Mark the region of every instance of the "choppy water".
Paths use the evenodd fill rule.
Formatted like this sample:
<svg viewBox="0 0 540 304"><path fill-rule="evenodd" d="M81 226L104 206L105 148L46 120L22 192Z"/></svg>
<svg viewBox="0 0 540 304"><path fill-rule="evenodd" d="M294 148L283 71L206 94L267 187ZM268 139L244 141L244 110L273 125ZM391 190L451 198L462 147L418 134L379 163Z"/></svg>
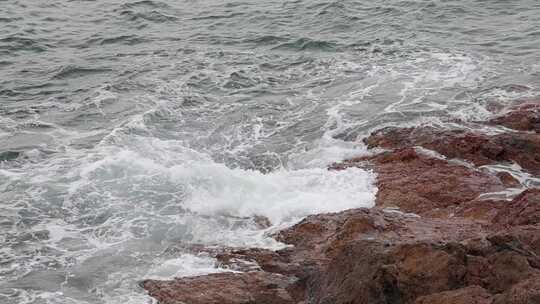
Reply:
<svg viewBox="0 0 540 304"><path fill-rule="evenodd" d="M352 169L341 172L327 172L325 165L366 151L355 139L380 126L424 122L438 123L455 118L475 120L487 116L486 102L538 95L540 75L540 4L537 0L443 1L412 0L334 1L147 1L58 1L2 0L0 8L0 303L147 303L151 301L137 286L137 280L150 277L166 278L217 271L211 259L169 249L191 244L280 247L264 234L295 222L304 215L371 205L376 192L373 173ZM266 230L258 227L253 215L268 216L274 226ZM516 85L527 86L530 90L516 90Z"/></svg>

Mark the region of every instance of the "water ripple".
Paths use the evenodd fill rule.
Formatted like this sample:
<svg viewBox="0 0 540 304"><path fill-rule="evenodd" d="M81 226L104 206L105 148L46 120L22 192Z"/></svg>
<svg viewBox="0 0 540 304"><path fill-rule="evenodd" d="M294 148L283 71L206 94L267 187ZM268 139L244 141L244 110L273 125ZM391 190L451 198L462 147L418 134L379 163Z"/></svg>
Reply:
<svg viewBox="0 0 540 304"><path fill-rule="evenodd" d="M324 168L329 163L366 152L359 139L375 128L422 123L444 125L457 119L475 121L489 117L491 105L540 96L540 5L537 0L496 1L322 0L266 1L164 0L52 1L0 0L0 98L0 302L8 304L129 304L150 302L135 283L143 277L197 274L213 271L211 259L191 256L181 250L171 254L169 246L187 247L191 244L280 247L266 236L276 230L259 230L250 216L264 215L279 223L311 213L353 207L372 202L371 174L362 171L331 173Z"/></svg>

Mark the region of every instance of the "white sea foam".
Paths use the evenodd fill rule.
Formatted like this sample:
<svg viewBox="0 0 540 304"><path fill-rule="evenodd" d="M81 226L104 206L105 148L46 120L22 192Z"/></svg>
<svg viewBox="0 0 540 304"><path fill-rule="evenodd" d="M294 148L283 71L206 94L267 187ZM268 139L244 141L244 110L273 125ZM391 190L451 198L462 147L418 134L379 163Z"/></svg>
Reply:
<svg viewBox="0 0 540 304"><path fill-rule="evenodd" d="M313 148L308 150L291 153L288 164L289 168L295 169L318 168L325 168L334 162L362 155L367 155L370 153L362 143L356 142L347 142L333 138L330 134L326 133L322 138L315 143Z"/></svg>
<svg viewBox="0 0 540 304"><path fill-rule="evenodd" d="M216 260L217 259L202 255L182 254L176 258L165 260L159 265L151 269L144 277L150 279L161 280L165 280L173 278L182 277L195 276L213 273L231 272L231 270L216 267Z"/></svg>
<svg viewBox="0 0 540 304"><path fill-rule="evenodd" d="M353 168L341 171L330 171L325 167L330 162L347 154L352 155L363 150L358 146L344 144L343 149L336 145L316 148L317 154L328 153L326 157L310 166L295 170L280 169L266 174L254 170L234 169L213 161L205 155L183 147L178 142L153 139L142 142L140 147L136 145L137 141L132 141L132 150L105 150L109 155L81 166L77 174L82 178L71 184L67 198L72 204L79 193L89 186L111 181L121 185L125 183L134 183L147 184L157 177L184 191L182 202L176 202L184 208L197 214L210 215L214 214L241 217L266 216L275 224L296 220L310 214L326 212L333 212L356 207L370 207L373 203L376 191L373 174L360 169ZM116 188L110 195L130 195ZM89 155L87 159L92 160L96 157Z"/></svg>
<svg viewBox="0 0 540 304"><path fill-rule="evenodd" d="M223 214L244 217L259 215L267 217L275 224L297 220L307 215L319 213L334 212L357 207L372 207L376 190L373 184L374 180L373 175L359 169L352 169L340 171L330 171L324 168L303 169L291 171L281 170L264 175L257 171L248 171L228 168L223 165L203 163L193 163L173 168L172 177L182 181L190 187L190 197L185 205L189 210L202 214Z"/></svg>
<svg viewBox="0 0 540 304"><path fill-rule="evenodd" d="M534 176L529 173L525 170L517 163L513 163L508 165L504 164L491 165L487 165L480 167L490 171L494 173L504 172L509 174L513 176L514 178L518 180L521 186L521 190L528 188L535 188L540 186L540 178Z"/></svg>
<svg viewBox="0 0 540 304"><path fill-rule="evenodd" d="M307 215L326 212L334 212L352 208L372 206L376 190L373 173L356 168L340 171L329 171L325 166L346 156L366 152L361 144L348 143L326 136L314 144L312 149L297 154L298 166L284 167L265 174L258 171L230 167L214 161L210 156L187 147L183 141L166 140L129 133L134 124L125 124L113 131L109 137L94 149L82 151L71 149L65 153L37 162L29 162L21 169L3 170L0 174L6 177L0 185L6 187L12 183L19 182L26 187L25 193L9 191L3 194L10 199L13 215L32 206L29 210L36 211L41 221L16 233L33 235L32 248L42 253L27 257L21 252L11 250L3 253L10 261L0 272L10 273L11 277L43 287L43 293L38 290L28 292L28 303L40 298L46 303L77 303L84 284L93 284L96 296L108 303L136 303L148 299L132 289L137 280L150 277L162 279L226 271L215 267L215 260L205 256L184 254L176 255L163 254L169 246L185 243L277 249L284 247L268 234L293 224ZM272 227L262 227L254 220L254 216L265 216L272 222ZM50 292L57 284L59 292L52 297Z"/></svg>
<svg viewBox="0 0 540 304"><path fill-rule="evenodd" d="M435 53L426 51L412 52L396 61L394 57L374 57L367 62L356 54L331 56L289 66L273 72L262 71L258 64L246 65L247 77L255 79L275 78L284 83L269 83L245 90L227 89L222 86L238 68L221 63L237 59L226 51L217 63L189 68L197 72L173 77L152 77L137 79L153 87L144 94L137 92L126 94L102 86L81 103L50 104L48 109L59 109L75 115L99 114L96 119L109 123L88 128L55 122L55 117L41 114L52 130L42 132L54 138L52 155L37 149L24 153L28 162L16 167L0 167L0 188L5 205L1 211L14 223L3 239L21 240L20 246L6 247L0 254L8 262L0 268L0 276L35 289L19 290L21 303L149 303L149 299L134 287L137 280L148 278L162 279L226 271L215 267L215 260L207 256L167 252L171 246L197 244L216 246L279 248L285 246L268 236L274 231L289 226L308 215L373 205L376 190L373 173L356 168L339 171L326 170L329 163L368 153L362 143L342 141L338 138L358 136L375 126L427 123L443 124L439 114L459 115L470 120L489 114L484 104L475 99L479 94L491 97L488 93L468 92L477 87L491 66L482 57L443 50ZM25 125L0 117L0 138ZM260 157L275 160L263 173L245 168L259 168L257 161ZM266 216L271 222L271 227L264 228L254 220L254 216ZM209 89L203 82L201 90L189 83L192 77L212 83ZM210 59L204 51L198 50L195 61L206 62ZM276 95L250 94L249 90L264 92L276 88ZM459 91L467 91L462 99L454 98ZM538 183L525 176L524 183ZM184 101L195 98L194 104Z"/></svg>

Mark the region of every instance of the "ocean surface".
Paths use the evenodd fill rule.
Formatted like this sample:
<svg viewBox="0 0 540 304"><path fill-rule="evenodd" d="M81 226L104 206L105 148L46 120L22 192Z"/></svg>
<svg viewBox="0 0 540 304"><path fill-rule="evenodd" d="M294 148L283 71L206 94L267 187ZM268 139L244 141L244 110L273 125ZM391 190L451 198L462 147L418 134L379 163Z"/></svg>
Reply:
<svg viewBox="0 0 540 304"><path fill-rule="evenodd" d="M473 121L490 117L485 105L540 95L540 2L536 0L364 0L233 1L203 0L127 1L123 0L69 1L0 0L0 304L120 304L153 303L136 282L146 278L169 278L229 270L215 268L212 258L189 251L190 245L283 247L267 235L310 214L373 206L376 191L374 174L357 168L333 173L325 169L330 163L368 152L359 139L380 126L424 124L445 125L457 119ZM260 215L269 218L271 227L261 226Z"/></svg>

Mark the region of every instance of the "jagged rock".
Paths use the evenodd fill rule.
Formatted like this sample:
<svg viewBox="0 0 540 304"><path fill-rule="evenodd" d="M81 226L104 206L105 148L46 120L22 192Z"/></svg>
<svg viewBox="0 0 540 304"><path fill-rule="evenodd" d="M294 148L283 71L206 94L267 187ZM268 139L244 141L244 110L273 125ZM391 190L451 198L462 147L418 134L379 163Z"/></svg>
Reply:
<svg viewBox="0 0 540 304"><path fill-rule="evenodd" d="M494 298L493 304L533 304L540 303L540 276L535 276L518 283L504 293L496 296Z"/></svg>
<svg viewBox="0 0 540 304"><path fill-rule="evenodd" d="M511 202L504 204L494 219L494 222L513 226L518 225L530 225L540 223L540 189L528 189L520 194Z"/></svg>
<svg viewBox="0 0 540 304"><path fill-rule="evenodd" d="M151 296L155 297L162 304L182 304L186 303L193 304L246 304L257 303L264 304L281 303L286 304L291 303L296 303L291 297L287 289L294 281L294 279L277 274L265 272L249 272L247 273L221 273L195 277L178 279L170 281L157 281L149 280L141 282L141 286L147 290Z"/></svg>
<svg viewBox="0 0 540 304"><path fill-rule="evenodd" d="M490 120L489 123L497 125L501 125L512 129L524 131L532 131L538 133L540 132L540 103L532 103L530 102L511 107L506 113L495 118Z"/></svg>
<svg viewBox="0 0 540 304"><path fill-rule="evenodd" d="M532 133L505 133L494 135L475 133L465 130L441 130L427 126L410 128L395 128L391 127L382 129L373 133L363 141L371 148L376 147L388 149L397 149L418 146L434 151L448 158L465 160L477 166L493 164L504 162L515 162L525 169L536 174L540 173L540 134Z"/></svg>
<svg viewBox="0 0 540 304"><path fill-rule="evenodd" d="M503 158L504 148L500 145L491 140L488 136L474 133L464 130L440 130L436 128L428 126L421 126L409 128L398 128L392 127L384 128L374 132L363 141L371 148L378 147L388 149L397 149L409 147L420 146L437 152L445 157L461 159L469 161L477 165L484 165L506 160Z"/></svg>
<svg viewBox="0 0 540 304"><path fill-rule="evenodd" d="M332 168L341 169L352 166L370 167L378 174L377 183L378 190L376 204L383 207L398 207L403 211L424 215L440 213L437 217L445 217L457 211L455 209L459 204L473 200L483 193L502 191L507 188L505 184L499 177L480 170L429 156L410 147L380 154L367 158L354 159L337 165ZM369 160L369 164L364 163Z"/></svg>
<svg viewBox="0 0 540 304"><path fill-rule="evenodd" d="M254 261L259 263L261 269L240 274L225 273L193 278L182 278L170 281L145 281L142 286L163 303L303 303L406 303L433 298L435 294L478 285L491 294L503 293L519 282L540 274L537 268L536 255L527 241L540 230L537 226L530 226L532 230L516 229L509 234L491 233L488 227L466 219L455 218L451 219L422 218L389 210L375 208L371 210L357 209L338 213L311 216L300 223L279 233L277 239L295 246L275 252L252 249L231 251L217 258L229 265L243 261ZM465 296L460 294L444 293L440 297Z"/></svg>
<svg viewBox="0 0 540 304"><path fill-rule="evenodd" d="M479 286L469 286L469 287L448 291L443 292L421 297L416 300L414 304L491 304L493 300L493 296L483 288Z"/></svg>

